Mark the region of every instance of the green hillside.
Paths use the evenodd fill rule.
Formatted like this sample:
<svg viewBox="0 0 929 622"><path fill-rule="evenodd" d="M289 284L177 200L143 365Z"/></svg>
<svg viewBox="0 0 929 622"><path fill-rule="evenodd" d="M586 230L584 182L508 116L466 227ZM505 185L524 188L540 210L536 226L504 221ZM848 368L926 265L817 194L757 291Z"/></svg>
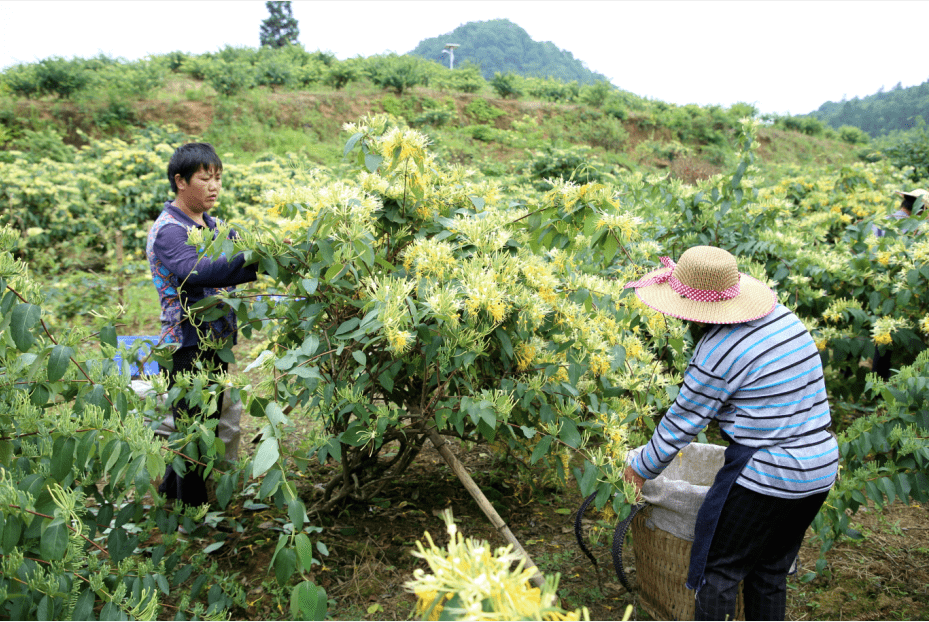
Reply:
<svg viewBox="0 0 929 622"><path fill-rule="evenodd" d="M758 116L754 107L740 103L726 110L718 106L675 105L620 91L603 82L586 85L555 79L506 74L506 80L486 81L477 71L455 70L416 56L379 56L342 60L294 46L277 50L228 47L215 53L194 55L176 52L130 63L105 57L68 59L52 58L11 68L0 74L0 160L11 161L16 150L36 159L71 160L72 150L95 138L130 135L132 129L171 123L188 135L206 139L243 162L269 155L301 154L322 166L338 166L342 160L340 126L367 114L387 113L429 134L440 157L483 169L492 175L519 174L531 167L535 150L570 150L565 159L608 170L665 171L689 183L719 172L734 155L733 139L742 117ZM855 158L850 146L837 141L838 135L814 120L814 126L784 123L761 127L764 165L818 160L832 162Z"/></svg>
<svg viewBox="0 0 929 622"><path fill-rule="evenodd" d="M905 88L898 84L889 91L880 90L876 93L862 98L855 98L838 102L827 101L809 115L816 118L837 129L843 126L851 126L860 128L872 137L880 137L895 131L908 131L929 120L929 80L919 85Z"/></svg>
<svg viewBox="0 0 929 622"><path fill-rule="evenodd" d="M601 74L590 71L580 59L576 59L569 51L560 49L551 42L535 42L523 28L505 19L477 22L468 22L449 33L423 40L410 54L448 65L448 56L443 54L444 46L449 43L460 44L455 51L455 66L465 63L479 65L484 78L489 80L497 73L514 73L525 76L552 77L565 82L576 81L581 84L590 84L600 81L609 81Z"/></svg>

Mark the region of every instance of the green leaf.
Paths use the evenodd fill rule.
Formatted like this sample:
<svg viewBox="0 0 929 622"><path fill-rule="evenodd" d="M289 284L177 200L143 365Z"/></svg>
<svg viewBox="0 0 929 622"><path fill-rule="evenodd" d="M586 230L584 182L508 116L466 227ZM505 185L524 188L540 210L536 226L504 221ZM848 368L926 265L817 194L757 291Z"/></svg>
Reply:
<svg viewBox="0 0 929 622"><path fill-rule="evenodd" d="M607 262L611 262L615 256L619 248L617 240L615 236L610 234L604 238L603 249L604 260Z"/></svg>
<svg viewBox="0 0 929 622"><path fill-rule="evenodd" d="M54 480L61 482L70 473L74 463L74 459L76 440L70 436L60 436L54 441L49 474Z"/></svg>
<svg viewBox="0 0 929 622"><path fill-rule="evenodd" d="M221 477L216 488L216 493L217 501L221 508L226 508L231 500L234 490L234 485L233 478L231 473L224 473Z"/></svg>
<svg viewBox="0 0 929 622"><path fill-rule="evenodd" d="M93 620L94 618L93 613L95 601L95 596L93 591L88 586L81 594L78 598L71 616L72 620L76 621Z"/></svg>
<svg viewBox="0 0 929 622"><path fill-rule="evenodd" d="M27 303L19 303L12 311L9 329L15 345L22 352L27 352L36 340L30 329L39 321L41 314L41 310L38 306Z"/></svg>
<svg viewBox="0 0 929 622"><path fill-rule="evenodd" d="M378 380L381 385L389 392L393 392L394 384L392 376L388 370L383 372L378 376Z"/></svg>
<svg viewBox="0 0 929 622"><path fill-rule="evenodd" d="M13 454L13 444L8 440L0 440L0 464L10 464Z"/></svg>
<svg viewBox="0 0 929 622"><path fill-rule="evenodd" d="M326 272L324 276L324 280L328 282L334 280L344 268L344 264L333 263Z"/></svg>
<svg viewBox="0 0 929 622"><path fill-rule="evenodd" d="M67 370L68 366L70 362L70 358L73 354L73 349L67 346L63 346L59 344L53 348L48 360L48 381L54 382L62 378Z"/></svg>
<svg viewBox="0 0 929 622"><path fill-rule="evenodd" d="M909 475L906 473L898 473L894 475L895 482L897 489L898 495L905 503L909 503L910 495L912 488L909 479Z"/></svg>
<svg viewBox="0 0 929 622"><path fill-rule="evenodd" d="M40 542L40 550L43 558L47 561L53 561L63 559L68 545L68 531L62 518L55 518L42 532Z"/></svg>
<svg viewBox="0 0 929 622"><path fill-rule="evenodd" d="M308 536L303 533L298 533L295 537L295 547L300 564L305 572L309 572L312 570L313 560L313 549L312 544Z"/></svg>
<svg viewBox="0 0 929 622"><path fill-rule="evenodd" d="M265 415L272 425L279 426L286 424L287 420L286 416L280 406L277 402L269 402L265 408Z"/></svg>
<svg viewBox="0 0 929 622"><path fill-rule="evenodd" d="M495 333L499 340L504 352L511 361L515 358L513 346L508 334L501 328L496 328Z"/></svg>
<svg viewBox="0 0 929 622"><path fill-rule="evenodd" d="M358 350L352 352L352 357L362 366L366 365L366 357L365 352Z"/></svg>
<svg viewBox="0 0 929 622"><path fill-rule="evenodd" d="M278 262L272 257L264 256L260 258L260 263L263 270L266 274L272 278L277 278L278 274Z"/></svg>
<svg viewBox="0 0 929 622"><path fill-rule="evenodd" d="M358 142L363 136L363 133L359 132L351 136L346 143L344 148L343 157L347 156L354 148Z"/></svg>
<svg viewBox="0 0 929 622"><path fill-rule="evenodd" d="M581 469L573 469L579 485L581 495L585 497L592 493L597 483L598 469L594 465L589 462L585 461L583 472L581 474Z"/></svg>
<svg viewBox="0 0 929 622"><path fill-rule="evenodd" d="M274 437L263 439L256 452L252 467L252 476L256 478L264 474L276 463L279 458L279 451L278 440Z"/></svg>
<svg viewBox="0 0 929 622"><path fill-rule="evenodd" d="M262 479L261 486L258 493L258 498L263 499L277 492L280 484L283 480L283 475L280 469L275 469L271 471Z"/></svg>
<svg viewBox="0 0 929 622"><path fill-rule="evenodd" d="M37 620L49 620L53 619L52 611L54 610L54 606L47 595L43 595L37 607L36 616Z"/></svg>
<svg viewBox="0 0 929 622"><path fill-rule="evenodd" d="M547 454L550 446L554 439L554 437L550 435L546 435L535 446L531 455L530 464L535 464L543 456Z"/></svg>
<svg viewBox="0 0 929 622"><path fill-rule="evenodd" d="M302 279L301 284L304 291L307 295L311 295L316 292L318 285L318 279L313 278L311 279Z"/></svg>
<svg viewBox="0 0 929 622"><path fill-rule="evenodd" d="M47 386L44 384L37 384L33 385L33 389L30 395L30 401L33 405L42 407L47 403L51 394Z"/></svg>
<svg viewBox="0 0 929 622"><path fill-rule="evenodd" d="M293 549L285 548L280 551L276 557L274 564L275 575L279 585L283 586L287 584L297 567L297 557L296 553Z"/></svg>
<svg viewBox="0 0 929 622"><path fill-rule="evenodd" d="M104 452L105 455L109 449L111 453L108 456L104 468L104 473L109 473L110 471L116 463L120 456L122 449L121 443L119 443L117 439L113 439L107 446Z"/></svg>
<svg viewBox="0 0 929 622"><path fill-rule="evenodd" d="M327 611L327 596L323 588L317 586L308 580L304 580L293 589L291 597L291 619L310 620L325 620Z"/></svg>
<svg viewBox="0 0 929 622"><path fill-rule="evenodd" d="M520 429L526 438L529 439L533 438L536 434L536 430L533 428L524 426L520 426Z"/></svg>
<svg viewBox="0 0 929 622"><path fill-rule="evenodd" d="M581 437L576 425L572 419L562 418L560 421L562 427L559 433L559 438L567 445L575 449L579 447L582 441Z"/></svg>
<svg viewBox="0 0 929 622"><path fill-rule="evenodd" d="M305 521L307 517L304 503L299 499L294 499L288 503L288 516L296 531L302 530Z"/></svg>
<svg viewBox="0 0 929 622"><path fill-rule="evenodd" d="M6 518L2 534L2 540L0 540L0 553L9 554L13 549L19 545L19 541L22 534L23 525L22 520L17 516L9 514Z"/></svg>
<svg viewBox="0 0 929 622"><path fill-rule="evenodd" d="M364 156L364 160L365 166L369 172L374 173L385 159L381 156L373 153L369 153Z"/></svg>
<svg viewBox="0 0 929 622"><path fill-rule="evenodd" d="M883 477L878 482L880 487L887 496L888 505L892 505L894 502L896 494L895 493L895 489L893 483L890 479L891 478Z"/></svg>
<svg viewBox="0 0 929 622"><path fill-rule="evenodd" d="M104 326L99 333L101 344L108 344L115 348L118 347L117 333L113 326Z"/></svg>
<svg viewBox="0 0 929 622"><path fill-rule="evenodd" d="M209 554L219 549L225 544L225 540L219 540L221 541L214 542L204 548L203 552L206 554Z"/></svg>

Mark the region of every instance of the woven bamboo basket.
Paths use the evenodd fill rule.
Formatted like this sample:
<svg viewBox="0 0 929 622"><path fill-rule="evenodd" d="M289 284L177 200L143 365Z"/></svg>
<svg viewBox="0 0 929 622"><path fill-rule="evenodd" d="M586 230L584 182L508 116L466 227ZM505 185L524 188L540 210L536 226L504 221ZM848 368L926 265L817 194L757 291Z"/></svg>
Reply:
<svg viewBox="0 0 929 622"><path fill-rule="evenodd" d="M682 539L659 528L651 529L646 525L646 515L650 512L646 510L637 514L631 523L637 588L640 604L654 620L693 620L695 616L695 593L685 587L689 566L692 542ZM734 620L745 620L742 587L740 583Z"/></svg>

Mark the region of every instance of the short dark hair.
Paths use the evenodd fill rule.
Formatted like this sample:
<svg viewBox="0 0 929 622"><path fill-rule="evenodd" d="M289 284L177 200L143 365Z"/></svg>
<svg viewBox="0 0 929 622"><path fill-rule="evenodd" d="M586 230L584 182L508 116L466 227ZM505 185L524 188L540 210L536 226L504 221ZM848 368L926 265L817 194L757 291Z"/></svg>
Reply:
<svg viewBox="0 0 929 622"><path fill-rule="evenodd" d="M172 156L168 165L167 174L172 192L177 194L178 190L174 175L180 174L185 181L189 182L194 173L202 169L223 171L223 164L210 143L187 143L177 148Z"/></svg>

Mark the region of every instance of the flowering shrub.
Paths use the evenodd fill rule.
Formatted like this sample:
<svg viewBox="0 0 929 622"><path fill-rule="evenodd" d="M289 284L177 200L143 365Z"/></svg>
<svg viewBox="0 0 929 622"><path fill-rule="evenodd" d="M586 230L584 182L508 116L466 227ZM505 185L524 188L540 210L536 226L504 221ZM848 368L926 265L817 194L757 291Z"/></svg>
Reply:
<svg viewBox="0 0 929 622"><path fill-rule="evenodd" d="M156 439L146 421L160 422L163 415L152 396L141 398L131 389L128 364L120 371L113 359L132 360L135 353L118 346L115 322L122 309L97 307L93 326L74 325L56 335L43 317L45 290L11 254L19 234L10 227L0 227L0 520L0 611L6 619L154 619L162 616L160 601L173 590L184 595L175 601L171 615L182 619L221 616L234 604L244 604L244 590L233 581L223 581L206 556L224 543L193 550L178 533L179 524L190 533L208 517L208 506L167 508L165 498L155 491L153 483L165 470L166 458L181 470L184 456L211 467L224 450L215 435L216 420L201 422L176 421L178 429L166 445ZM305 576L317 562L308 535L320 530L307 524L303 504L281 493L282 507L288 503L293 529L280 537L274 561L275 574L283 587L294 574ZM172 403L183 396L208 413L216 409L218 387L201 374L183 376L169 393L163 376L151 378L156 389ZM292 616L299 619L324 619L326 595L306 579L295 588ZM220 506L227 507L245 476L240 468L220 474L216 494ZM246 472L259 472L260 466L246 465ZM214 586L201 594L208 581Z"/></svg>
<svg viewBox="0 0 929 622"><path fill-rule="evenodd" d="M342 471L328 484L312 510L329 509L349 498L369 499L410 464L430 431L481 442L501 441L533 463L571 448L585 457L574 473L586 495L597 489L599 508L611 500L617 514L628 511L620 477L629 435L641 441L653 425L652 416L668 405L684 362L684 327L646 308L620 288L635 267L613 265L623 245L622 262L640 255L635 243L639 223L608 186L557 181L537 205L505 204L500 187L458 167L445 167L433 160L424 135L375 116L350 125L346 154L355 153L360 169L355 181L332 181L321 175L302 186L267 193L268 211L238 225L241 236L235 245L263 267L286 301L272 306L232 298L245 333L262 325L270 337L262 361L274 378L254 393L250 411L259 416L271 409L319 420L318 436L308 439L309 454L293 456L298 467L308 458L340 460ZM673 343L673 361L659 361L651 347ZM279 456L279 439L268 437L257 453ZM571 466L555 459L563 482ZM218 254L226 241L205 252ZM389 448L392 458L378 459Z"/></svg>
<svg viewBox="0 0 929 622"><path fill-rule="evenodd" d="M428 548L418 541L414 555L425 560L431 571L429 575L421 569L414 570L414 579L406 583L405 587L417 596L416 613L424 619L434 620L498 620L589 620L589 614L586 608L569 612L559 607L557 593L558 577L547 580L542 588L531 587L529 581L536 569L524 569L525 558L512 552L512 545L492 551L486 542L476 542L460 534L449 512L444 515L449 537L447 549L440 548L433 541L429 533L425 532Z"/></svg>
<svg viewBox="0 0 929 622"><path fill-rule="evenodd" d="M823 555L841 535L862 538L859 532L849 529L849 515L872 501L878 509L899 499L908 503L910 499L924 503L929 500L929 478L926 474L929 467L929 441L926 434L929 429L929 350L924 350L910 366L904 367L887 382L869 374L867 385L870 394L884 406L880 411L856 419L850 427L839 434L842 468L842 475L812 526L821 539L821 550ZM826 560L822 556L817 562L816 572L826 571Z"/></svg>

